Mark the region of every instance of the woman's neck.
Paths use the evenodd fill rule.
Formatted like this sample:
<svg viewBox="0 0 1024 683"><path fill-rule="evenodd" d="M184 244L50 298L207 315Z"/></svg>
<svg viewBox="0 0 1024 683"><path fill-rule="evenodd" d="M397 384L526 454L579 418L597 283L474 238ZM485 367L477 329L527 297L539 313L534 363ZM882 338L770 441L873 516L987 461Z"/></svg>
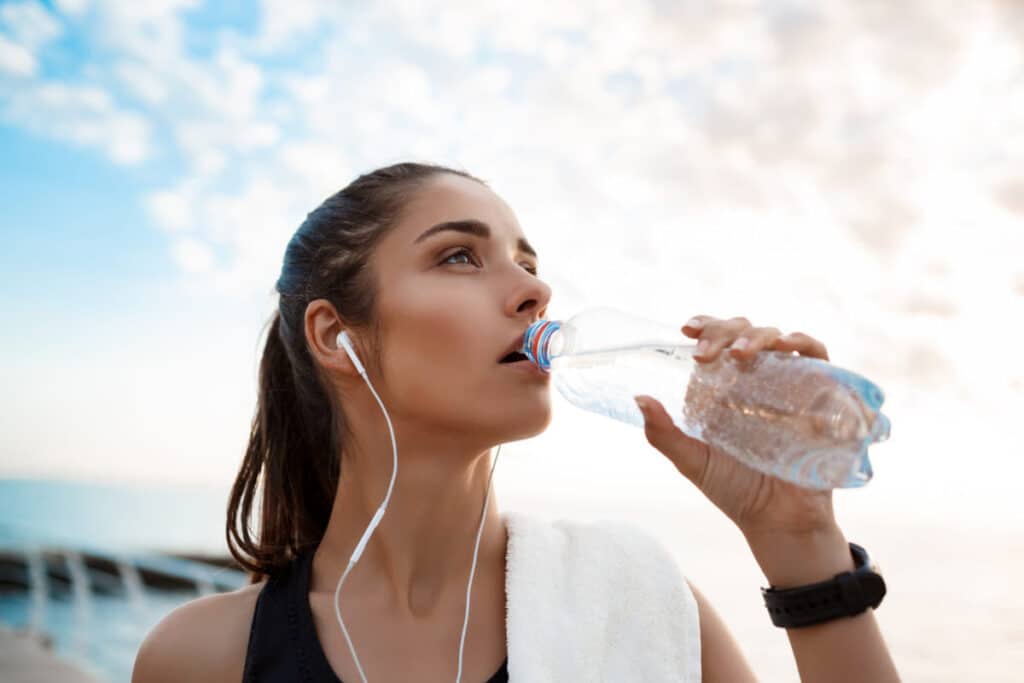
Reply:
<svg viewBox="0 0 1024 683"><path fill-rule="evenodd" d="M343 591L377 597L401 614L416 618L427 618L452 599L463 601L491 468L490 450L469 456L400 446L398 474L388 508L355 567L346 579ZM333 590L355 546L383 498L391 476L391 447L388 439L386 449L365 457L356 452L345 452L342 474L328 525L314 561L311 591ZM504 575L507 538L493 489L484 512L486 521L481 536L477 562L477 575L493 576L496 571ZM486 586L496 582L483 579Z"/></svg>

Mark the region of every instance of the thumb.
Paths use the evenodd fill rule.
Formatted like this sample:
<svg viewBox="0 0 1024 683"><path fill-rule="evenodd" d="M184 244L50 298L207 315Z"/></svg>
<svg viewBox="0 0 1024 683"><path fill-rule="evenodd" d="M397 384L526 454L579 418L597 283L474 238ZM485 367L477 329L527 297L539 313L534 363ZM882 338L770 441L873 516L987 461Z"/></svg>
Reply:
<svg viewBox="0 0 1024 683"><path fill-rule="evenodd" d="M706 444L687 435L676 426L668 412L658 400L646 395L639 395L634 398L644 417L644 430L648 442L667 457L683 475L698 485L706 466L709 454Z"/></svg>

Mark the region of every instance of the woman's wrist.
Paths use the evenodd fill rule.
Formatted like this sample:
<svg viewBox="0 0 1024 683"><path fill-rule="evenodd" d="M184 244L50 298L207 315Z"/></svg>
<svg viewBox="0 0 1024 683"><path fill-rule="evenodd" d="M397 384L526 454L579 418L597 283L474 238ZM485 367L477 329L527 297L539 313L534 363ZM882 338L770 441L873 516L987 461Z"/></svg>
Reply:
<svg viewBox="0 0 1024 683"><path fill-rule="evenodd" d="M837 524L817 529L796 533L782 532L745 535L751 550L770 586L780 589L792 588L827 580L842 572L855 570L854 562L847 541Z"/></svg>

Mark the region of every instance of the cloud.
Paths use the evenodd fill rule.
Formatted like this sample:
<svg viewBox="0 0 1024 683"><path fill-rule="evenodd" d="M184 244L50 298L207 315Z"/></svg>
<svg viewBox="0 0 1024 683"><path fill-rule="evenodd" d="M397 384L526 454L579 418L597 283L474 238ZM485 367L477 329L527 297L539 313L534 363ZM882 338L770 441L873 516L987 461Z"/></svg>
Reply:
<svg viewBox="0 0 1024 683"><path fill-rule="evenodd" d="M186 288L193 292L233 298L250 296L254 292L268 292L279 270L284 247L308 209L308 202L300 202L294 186L280 184L261 177L255 177L233 193L219 192L200 195L192 202L190 227L197 239L204 240L225 255L221 258L198 261L208 266L201 270L190 270L186 275L199 275L184 282ZM199 251L190 246L189 256ZM272 274L268 284L268 273Z"/></svg>
<svg viewBox="0 0 1024 683"><path fill-rule="evenodd" d="M92 16L93 41L114 59L113 64L104 66L116 82L127 87L129 92L169 123L182 118L193 121L200 116L208 122L219 122L224 128L241 127L244 136L249 119L258 118L257 109L264 82L261 67L240 56L229 31L211 39L216 48L211 55L200 57L193 56L185 43L185 12L197 8L198 0L168 0L140 3L107 0L96 3Z"/></svg>
<svg viewBox="0 0 1024 683"><path fill-rule="evenodd" d="M330 3L323 3L316 0L261 0L260 9L262 29L254 45L256 51L262 53L271 53L284 47L288 47L293 41L300 40L320 23L325 13L331 12Z"/></svg>
<svg viewBox="0 0 1024 683"><path fill-rule="evenodd" d="M33 54L23 46L13 42L0 35L0 73L7 73L14 76L30 76L36 73L37 67L37 62Z"/></svg>
<svg viewBox="0 0 1024 683"><path fill-rule="evenodd" d="M978 41L1001 44L983 9L947 16L922 1L885 9L827 3L802 13L759 9L756 5L653 7L645 4L552 11L545 3L525 3L514 17L501 17L488 7L455 5L431 12L410 3L384 3L350 16L304 8L290 28L282 23L280 3L263 4L264 46L325 24L337 39L312 46L311 59L319 68L255 77L241 56L223 52L210 63L236 84L235 111L207 109L204 114L242 122L225 126L204 118L180 125L178 139L194 159L214 148L234 159L277 144L279 165L264 161L249 169L297 198L314 172L304 173L293 140L301 139L312 168L333 155L354 171L408 155L442 158L499 179L536 220L557 221L557 202L572 206L577 222L599 229L616 245L623 212L650 225L691 224L729 208L749 207L748 221L757 222L758 212L782 211L801 224L839 225L861 247L884 259L903 249L922 219L919 207L934 189L915 180L957 122L914 108L919 98L935 95ZM377 36L388 58L353 49ZM276 104L285 114L281 120L254 121L254 110L271 111ZM628 245L639 259L652 251L638 238ZM267 97L267 86L289 90L292 99ZM607 84L617 78L634 85L616 92ZM733 214L731 230L750 230ZM960 149L940 160L952 168ZM482 49L494 56L482 61L473 57ZM672 238L673 247L685 248L685 239Z"/></svg>
<svg viewBox="0 0 1024 683"><path fill-rule="evenodd" d="M586 225L593 243L581 246L575 232L562 229L545 236L557 258L585 248L591 258L613 260L623 253L636 262L692 252L695 239L711 249L728 249L732 233L750 234L760 224L799 226L789 243L798 246L808 230L827 234L822 250L859 249L890 262L918 232L935 179L922 180L922 170L956 166L959 147L935 165L934 150L958 123L915 108L920 98L941 96L949 77L980 43L1001 44L983 9L947 16L921 1L886 9L829 4L800 13L754 6L688 5L665 9L637 3L608 9L577 7L552 12L545 3L525 3L512 18L482 6L453 6L430 12L412 3L386 3L347 16L305 8L292 28L279 28L280 4L264 3L264 47L319 24L332 30L335 40L311 46L310 58L318 67L249 77L245 58L224 52L212 62L238 84L237 112L208 112L242 122L226 126L203 118L180 125L178 139L195 159L215 148L227 164L274 145L277 161L261 159L247 171L301 205L309 183L326 173L353 172L405 157L437 158L495 179L534 226ZM778 254L780 268L809 268L837 281L855 278L852 258L847 273L828 261L802 263L798 251ZM714 261L696 266L699 277L721 282ZM621 226L638 221L650 228L625 239ZM755 254L735 254L747 272L758 267ZM258 122L256 110L281 112L282 119ZM197 201L215 201L223 192L212 186ZM858 295L836 290L834 304ZM720 231L722 237L692 234L699 229ZM267 95L283 88L291 98ZM342 182L321 181L323 191ZM629 87L609 88L616 79Z"/></svg>
<svg viewBox="0 0 1024 683"><path fill-rule="evenodd" d="M1013 213L1024 216L1024 179L1018 178L1004 183L994 191L994 199L1002 206Z"/></svg>
<svg viewBox="0 0 1024 683"><path fill-rule="evenodd" d="M956 367L943 351L930 344L917 342L898 349L886 359L879 359L878 364L890 364L895 367L885 370L879 370L880 376L899 377L901 381L922 392L940 391L959 379Z"/></svg>
<svg viewBox="0 0 1024 683"><path fill-rule="evenodd" d="M568 302L620 302L656 315L757 313L778 326L806 326L809 319L851 360L864 359L888 339L907 351L939 338L960 338L965 321L977 326L996 307L1015 303L1012 220L1018 212L1019 159L1024 155L1024 68L1017 15L1006 4L972 3L950 13L925 0L894 4L820 3L802 8L771 3L520 3L512 15L484 4L385 2L359 7L265 1L255 36L229 29L209 34L202 53L189 47L189 2L95 4L96 41L113 56L109 71L107 112L137 109L141 128L119 158L145 158L154 143L141 131L155 125L187 160L184 172L150 194L145 204L160 227L196 240L170 246L191 286L219 292L264 292L276 275L287 239L315 203L364 170L406 158L437 160L482 175L511 203ZM73 133L59 121L47 124L66 138L100 146L96 130ZM896 363L882 369L893 377L933 376ZM100 101L74 108L99 118Z"/></svg>
<svg viewBox="0 0 1024 683"><path fill-rule="evenodd" d="M62 34L61 24L45 9L35 2L19 2L0 5L0 75L5 73L17 77L26 77L35 75L38 69L38 60L36 55L39 50Z"/></svg>
<svg viewBox="0 0 1024 683"><path fill-rule="evenodd" d="M955 304L940 293L918 291L912 292L902 303L902 310L910 314L921 314L952 318L957 314L958 310Z"/></svg>
<svg viewBox="0 0 1024 683"><path fill-rule="evenodd" d="M282 169L296 179L298 185L307 188L310 202L316 202L339 190L347 180L355 177L357 171L347 163L345 149L338 147L334 147L308 139L283 144L278 147L277 153Z"/></svg>
<svg viewBox="0 0 1024 683"><path fill-rule="evenodd" d="M92 4L95 33L94 37L100 45L116 53L155 65L164 64L172 68L180 64L182 52L184 28L181 13L199 6L198 0L152 0L148 2L132 2L128 0L97 0Z"/></svg>
<svg viewBox="0 0 1024 683"><path fill-rule="evenodd" d="M6 3L0 7L0 27L18 43L30 50L35 50L54 40L62 34L61 24L44 8L35 1Z"/></svg>
<svg viewBox="0 0 1024 683"><path fill-rule="evenodd" d="M175 140L197 168L204 168L217 171L220 164L209 156L214 152L220 155L231 153L237 155L268 147L276 143L280 136L280 131L273 123L257 120L248 120L237 122L212 118L186 120L175 127Z"/></svg>
<svg viewBox="0 0 1024 683"><path fill-rule="evenodd" d="M114 71L118 79L135 95L148 105L153 106L159 105L166 101L168 96L168 88L150 68L136 62L125 62L115 66Z"/></svg>
<svg viewBox="0 0 1024 683"><path fill-rule="evenodd" d="M175 241L173 249L175 262L185 271L189 273L205 273L211 270L215 262L215 256L210 246L195 238L186 237Z"/></svg>
<svg viewBox="0 0 1024 683"><path fill-rule="evenodd" d="M100 148L117 164L136 164L147 158L150 148L150 129L146 119L137 113L119 108L107 92L95 87L52 82L39 82L26 85L9 93L5 99L0 99L0 115L8 122L32 131L83 146Z"/></svg>
<svg viewBox="0 0 1024 683"><path fill-rule="evenodd" d="M219 185L216 178L239 169L291 196L296 204L343 182L315 179L359 170L405 157L438 158L495 177L534 221L562 222L560 204L571 206L575 219L618 245L622 215L654 225L689 225L732 209L749 209L749 221L767 211L780 211L798 223L840 227L861 248L890 261L926 218L920 209L975 148L953 133L979 111L999 112L1000 106L955 107L975 95L994 104L1020 73L1020 58L993 8L981 4L946 14L923 0L889 7L825 3L798 11L786 5L613 3L553 8L546 2L524 2L513 16L474 2L428 8L409 2L384 2L353 10L268 0L261 5L261 27L253 39L229 30L212 36L208 54L190 54L183 39L192 2L95 3L98 37L117 59L110 74L155 118L160 116L189 160L190 199L202 204L238 190ZM1019 118L1008 115L978 142L989 150L1021 138ZM682 231L666 250L647 236L627 241L627 253L638 260L686 246ZM301 66L262 63L268 56L292 50L295 40L307 41ZM142 144L121 149L120 158L142 158ZM163 212L162 225L181 224L186 214ZM557 250L575 248L566 236L552 236ZM991 172L1005 186L1009 160ZM750 230L733 213L730 229Z"/></svg>
<svg viewBox="0 0 1024 683"><path fill-rule="evenodd" d="M146 200L147 209L160 227L172 232L184 230L192 225L192 212L191 207L193 199L192 194L186 187L174 191L168 190L152 193Z"/></svg>
<svg viewBox="0 0 1024 683"><path fill-rule="evenodd" d="M91 3L91 0L56 0L56 5L60 12L67 15L74 16L80 15L88 9Z"/></svg>

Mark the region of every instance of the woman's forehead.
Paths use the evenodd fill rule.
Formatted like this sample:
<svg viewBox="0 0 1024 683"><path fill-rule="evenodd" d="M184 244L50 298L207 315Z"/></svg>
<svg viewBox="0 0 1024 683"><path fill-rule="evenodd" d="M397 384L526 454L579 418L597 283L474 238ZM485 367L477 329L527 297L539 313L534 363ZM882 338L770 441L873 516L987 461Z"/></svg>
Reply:
<svg viewBox="0 0 1024 683"><path fill-rule="evenodd" d="M514 240L523 234L514 213L507 203L489 188L478 181L451 174L444 174L431 179L419 188L406 206L396 226L396 231L401 233L411 245L422 232L437 224L451 221L476 220L489 225L497 238L504 236Z"/></svg>

